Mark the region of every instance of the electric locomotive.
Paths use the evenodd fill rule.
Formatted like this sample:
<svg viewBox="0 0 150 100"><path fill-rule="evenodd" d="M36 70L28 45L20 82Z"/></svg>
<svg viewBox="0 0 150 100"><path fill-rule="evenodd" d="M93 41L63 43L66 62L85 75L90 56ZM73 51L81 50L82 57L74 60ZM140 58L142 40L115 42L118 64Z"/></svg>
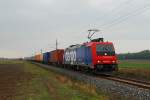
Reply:
<svg viewBox="0 0 150 100"><path fill-rule="evenodd" d="M70 65L80 69L80 68L84 68L82 67L98 72L109 72L116 71L118 69L117 62L117 58L116 56L114 47L112 42L105 42L104 43L103 38L97 38L99 39L94 39L89 42L81 44L82 45L73 45L64 50L64 64L65 66Z"/></svg>

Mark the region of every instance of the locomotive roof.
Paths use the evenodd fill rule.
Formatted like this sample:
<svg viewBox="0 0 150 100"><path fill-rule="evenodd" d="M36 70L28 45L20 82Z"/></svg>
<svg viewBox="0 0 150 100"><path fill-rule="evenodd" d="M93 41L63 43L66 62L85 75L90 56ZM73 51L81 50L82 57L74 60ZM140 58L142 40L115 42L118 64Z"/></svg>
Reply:
<svg viewBox="0 0 150 100"><path fill-rule="evenodd" d="M111 42L106 41L108 42L90 42L84 43L85 45L90 46L94 44L114 44Z"/></svg>
<svg viewBox="0 0 150 100"><path fill-rule="evenodd" d="M80 44L75 44L77 45L72 45L65 49L72 49L83 46Z"/></svg>
<svg viewBox="0 0 150 100"><path fill-rule="evenodd" d="M88 42L81 44L72 45L65 49L72 49L77 48L83 46L92 46L94 44L112 44L114 43L110 42L106 41L108 42Z"/></svg>

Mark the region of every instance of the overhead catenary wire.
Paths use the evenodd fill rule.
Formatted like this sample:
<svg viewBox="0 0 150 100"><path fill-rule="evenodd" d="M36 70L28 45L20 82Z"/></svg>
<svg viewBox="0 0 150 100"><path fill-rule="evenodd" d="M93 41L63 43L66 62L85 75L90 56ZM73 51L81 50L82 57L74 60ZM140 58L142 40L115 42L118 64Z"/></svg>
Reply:
<svg viewBox="0 0 150 100"><path fill-rule="evenodd" d="M133 2L135 0L127 0L123 2L122 2L111 10L109 11L112 12L118 10L124 9L121 7L125 5L130 5L132 1ZM119 9L120 8L122 9Z"/></svg>
<svg viewBox="0 0 150 100"><path fill-rule="evenodd" d="M100 25L101 29L105 30L103 29L106 28L104 29L108 28L107 29L111 27L114 27L112 26L120 23L130 18L131 17L135 16L144 12L149 9L150 5L150 2L149 1L145 2L147 1L143 2L147 4L141 7L136 7L137 5L132 6L132 8L135 10L129 9L130 10L126 12L128 13L122 15L118 17L114 17L116 18L114 19L108 23L103 23L105 24ZM118 14L119 15L114 15L116 16L120 15ZM128 9L127 7L126 9ZM122 12L124 12L123 10ZM141 6L141 3L140 4Z"/></svg>
<svg viewBox="0 0 150 100"><path fill-rule="evenodd" d="M127 10L125 9L129 6L134 6L131 4L135 3L133 1L135 0L127 0L125 1L120 3L116 6L111 9L111 10L106 13L108 14L105 13L101 16L100 17L101 19L105 19L107 16L111 16L114 15L114 16L119 15L122 11ZM106 22L101 25L102 26L106 24L109 23L109 20L106 20L108 21L104 21ZM99 20L99 19L100 18L96 19ZM113 18L110 19L113 20ZM110 14L111 14L112 15L110 15Z"/></svg>
<svg viewBox="0 0 150 100"><path fill-rule="evenodd" d="M119 0L122 2L117 1L120 3L116 4L116 6L111 9L107 12L107 14L106 13L100 14L102 15L97 18L94 19L98 20L105 19L107 15L108 16L109 16L109 14L113 12L113 15L115 12L116 15L120 13L121 11L126 9L126 6L133 6L130 4L134 3L132 2L136 0L127 0L123 1ZM94 24L90 24L90 29L92 26L96 26ZM86 27L89 26L88 24ZM104 24L106 24L105 22ZM95 24L96 24L96 23L95 22ZM103 24L102 23L102 25L103 25Z"/></svg>
<svg viewBox="0 0 150 100"><path fill-rule="evenodd" d="M131 12L124 16L121 16L116 19L112 21L110 22L112 23L105 24L101 26L100 27L104 29L104 28L107 29L113 27L113 25L119 24L125 21L126 20L127 20L132 17L135 16L139 15L139 14L143 13L149 9L150 9L150 4L146 6L145 6L142 8L137 9L133 12Z"/></svg>
<svg viewBox="0 0 150 100"><path fill-rule="evenodd" d="M113 12L116 13L114 12L119 13L123 10L126 9L127 6L131 6L134 0L127 0L125 1L120 3L115 7L111 9L111 10L106 13L109 13L105 15L109 15L108 14ZM105 16L104 15L104 17L105 17Z"/></svg>
<svg viewBox="0 0 150 100"><path fill-rule="evenodd" d="M133 6L135 3L134 1L139 1L137 0L125 0L119 3L109 11L107 12L108 14L105 14L100 17L102 19L104 19L106 16L110 16L109 15L109 13L114 12L112 13L118 15L129 7L133 7ZM124 17L127 16L125 17L129 16L130 13L126 14L128 15L119 16L119 22L117 18L116 20L116 16L114 20L112 17L112 21L111 21L107 23L101 24L103 25L90 24L85 27L87 28L88 27L87 31L90 27L91 28L101 29L101 31L104 31L104 27L103 29L104 25L106 29L106 25L108 29L108 25L114 24L115 26L115 22L117 24L118 23L119 25L119 23L122 18L122 16L125 21ZM134 7L134 8L138 8L136 7ZM85 32L84 30L83 33ZM104 18L102 18L103 16Z"/></svg>

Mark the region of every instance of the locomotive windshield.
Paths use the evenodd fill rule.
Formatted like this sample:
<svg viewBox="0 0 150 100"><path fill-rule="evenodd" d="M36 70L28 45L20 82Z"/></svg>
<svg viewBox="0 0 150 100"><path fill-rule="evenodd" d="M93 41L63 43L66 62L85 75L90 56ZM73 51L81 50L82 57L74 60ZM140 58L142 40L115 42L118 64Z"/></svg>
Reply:
<svg viewBox="0 0 150 100"><path fill-rule="evenodd" d="M107 56L115 55L115 51L113 45L111 44L98 44L97 46L96 44L96 49L97 55L109 55Z"/></svg>

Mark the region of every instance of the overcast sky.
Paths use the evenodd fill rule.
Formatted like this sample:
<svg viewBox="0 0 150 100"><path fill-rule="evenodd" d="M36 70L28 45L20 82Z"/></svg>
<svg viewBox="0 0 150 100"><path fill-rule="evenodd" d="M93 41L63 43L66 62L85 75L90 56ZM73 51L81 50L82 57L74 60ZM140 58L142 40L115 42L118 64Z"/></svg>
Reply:
<svg viewBox="0 0 150 100"><path fill-rule="evenodd" d="M88 29L95 28L102 30L92 38L100 37L104 37L106 40L114 42L115 47L117 53L132 52L136 52L147 49L150 49L150 0L0 0L0 57L20 57L29 56L39 52L42 48L43 52L55 49L55 41L57 37L59 43L58 48L64 48L68 46L73 44L82 43L87 41Z"/></svg>

